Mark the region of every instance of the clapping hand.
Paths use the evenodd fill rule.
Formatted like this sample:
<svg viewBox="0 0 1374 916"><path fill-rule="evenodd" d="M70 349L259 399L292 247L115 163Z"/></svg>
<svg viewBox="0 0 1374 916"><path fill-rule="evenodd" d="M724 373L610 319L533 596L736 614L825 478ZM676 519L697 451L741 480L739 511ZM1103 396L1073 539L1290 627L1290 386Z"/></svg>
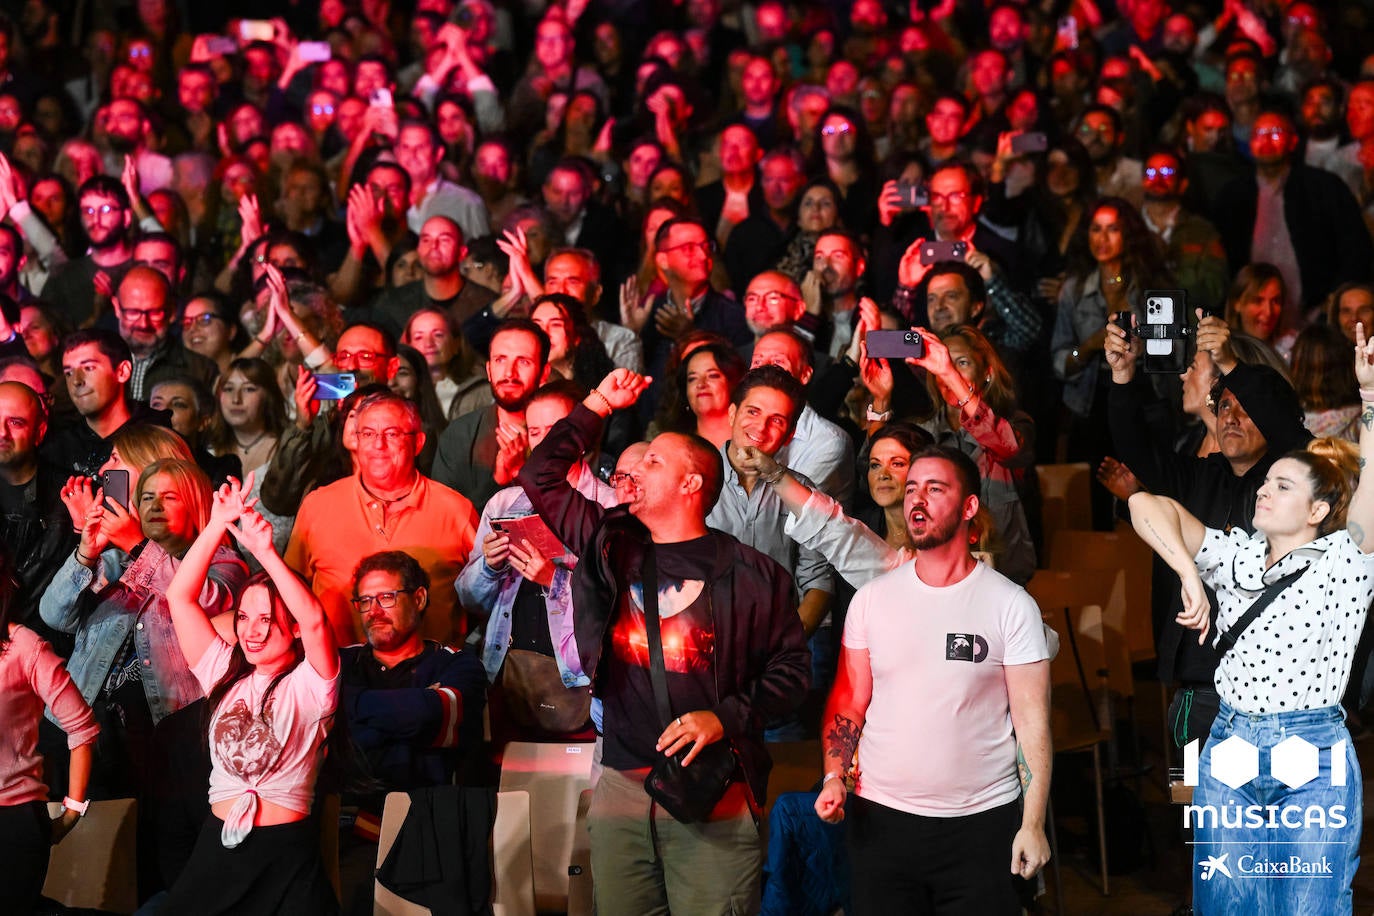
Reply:
<svg viewBox="0 0 1374 916"><path fill-rule="evenodd" d="M75 531L80 532L86 524L88 511L93 504L97 504L99 493L95 488L93 481L88 477L71 476L60 492L60 498L67 509Z"/></svg>
<svg viewBox="0 0 1374 916"><path fill-rule="evenodd" d="M493 475L495 482L504 487L516 478L525 461L528 450L528 436L525 427L502 423L497 425L495 432L498 444L498 452L494 462Z"/></svg>

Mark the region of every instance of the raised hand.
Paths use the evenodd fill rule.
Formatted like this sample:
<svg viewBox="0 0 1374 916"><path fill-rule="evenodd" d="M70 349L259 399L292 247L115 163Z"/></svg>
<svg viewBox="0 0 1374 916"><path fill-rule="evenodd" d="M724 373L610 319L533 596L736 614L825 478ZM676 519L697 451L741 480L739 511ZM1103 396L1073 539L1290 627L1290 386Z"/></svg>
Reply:
<svg viewBox="0 0 1374 916"><path fill-rule="evenodd" d="M0 216L7 214L12 207L22 198L22 193L17 184L9 159L0 153Z"/></svg>
<svg viewBox="0 0 1374 916"><path fill-rule="evenodd" d="M524 427L507 424L498 424L495 432L498 444L498 452L494 461L493 475L495 482L504 487L516 478L525 461L528 451L528 436Z"/></svg>
<svg viewBox="0 0 1374 916"><path fill-rule="evenodd" d="M1133 378L1137 360L1143 348L1143 341L1133 336L1128 336L1125 330L1117 325L1115 321L1109 321L1103 330L1102 345L1105 358L1112 373L1114 383L1125 384ZM1136 319L1132 312L1131 319L1132 328L1136 326Z"/></svg>
<svg viewBox="0 0 1374 916"><path fill-rule="evenodd" d="M1374 340L1366 337L1367 331L1362 322L1356 322L1355 370L1357 381L1362 389L1374 389Z"/></svg>
<svg viewBox="0 0 1374 916"><path fill-rule="evenodd" d="M110 501L104 503L100 521L100 530L107 543L112 544L127 553L133 550L143 539L143 533L138 515L120 503Z"/></svg>
<svg viewBox="0 0 1374 916"><path fill-rule="evenodd" d="M260 561L276 552L272 542L273 533L272 524L254 509L244 509L237 527L231 525L226 529L243 548Z"/></svg>
<svg viewBox="0 0 1374 916"><path fill-rule="evenodd" d="M859 361L861 381L870 394L875 403L889 404L894 388L894 378L887 359L867 357L866 340L860 344L861 357Z"/></svg>
<svg viewBox="0 0 1374 916"><path fill-rule="evenodd" d="M803 277L799 285L805 307L807 312L814 315L821 315L823 308L823 284L821 271L813 267Z"/></svg>
<svg viewBox="0 0 1374 916"><path fill-rule="evenodd" d="M1209 353L1219 369L1225 374L1234 369L1237 361L1230 347L1231 327L1220 317L1205 315L1201 309L1197 309L1196 349Z"/></svg>
<svg viewBox="0 0 1374 916"><path fill-rule="evenodd" d="M221 524L227 527L241 518L243 514L256 504L256 500L248 500L247 496L254 484L254 474L251 470L243 481L230 477L213 495L210 518L211 524Z"/></svg>
<svg viewBox="0 0 1374 916"><path fill-rule="evenodd" d="M320 408L319 401L315 399L318 388L318 383L312 370L302 364L298 371L298 375L294 393L294 399L297 411L295 421L298 428L304 431L309 429Z"/></svg>
<svg viewBox="0 0 1374 916"><path fill-rule="evenodd" d="M1111 456L1106 456L1100 464L1095 476L1100 483L1119 500L1126 501L1131 495L1144 489L1139 480L1127 466Z"/></svg>
<svg viewBox="0 0 1374 916"><path fill-rule="evenodd" d="M92 505L97 504L97 495L93 481L87 477L71 476L60 491L60 498L67 509L75 531L81 531L87 521L87 514Z"/></svg>
<svg viewBox="0 0 1374 916"><path fill-rule="evenodd" d="M627 408L634 405L643 391L650 385L652 377L641 375L625 368L616 368L604 378L594 391L614 410Z"/></svg>
<svg viewBox="0 0 1374 916"><path fill-rule="evenodd" d="M919 286L922 281L933 265L921 264L920 257L921 246L925 244L926 239L922 237L915 240L904 253L899 263L898 274L898 281L903 287L913 288Z"/></svg>
<svg viewBox="0 0 1374 916"><path fill-rule="evenodd" d="M78 546L78 561L93 568L98 557L111 542L103 526L105 510L103 498L103 490L98 490L94 496L94 501L87 506L77 527L80 533L80 542Z"/></svg>
<svg viewBox="0 0 1374 916"><path fill-rule="evenodd" d="M657 330L662 336L675 340L679 339L694 327L693 319L687 310L669 301L665 301L655 314L655 325Z"/></svg>
<svg viewBox="0 0 1374 916"><path fill-rule="evenodd" d="M262 236L264 231L258 201L256 195L249 193L240 198L238 206L238 211L241 221L241 234L242 244L246 248Z"/></svg>
<svg viewBox="0 0 1374 916"><path fill-rule="evenodd" d="M637 334L643 330L652 311L652 298L646 295L641 296L637 277L632 274L620 286L620 312L622 325L626 327Z"/></svg>
<svg viewBox="0 0 1374 916"><path fill-rule="evenodd" d="M880 223L888 228L902 212L902 200L897 180L889 180L882 186L877 203L878 207Z"/></svg>

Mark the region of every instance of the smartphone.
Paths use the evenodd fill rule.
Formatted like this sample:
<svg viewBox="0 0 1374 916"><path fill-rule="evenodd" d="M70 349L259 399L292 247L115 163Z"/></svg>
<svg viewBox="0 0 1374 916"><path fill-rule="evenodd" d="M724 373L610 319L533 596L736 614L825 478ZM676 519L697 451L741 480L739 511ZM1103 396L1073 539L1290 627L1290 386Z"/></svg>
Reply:
<svg viewBox="0 0 1374 916"><path fill-rule="evenodd" d="M272 41L275 33L272 23L264 20L250 20L246 19L240 21L239 30L240 36L243 42L262 41Z"/></svg>
<svg viewBox="0 0 1374 916"><path fill-rule="evenodd" d="M314 400L342 400L354 392L357 388L357 381L354 373L316 373L314 377L317 383L317 391Z"/></svg>
<svg viewBox="0 0 1374 916"><path fill-rule="evenodd" d="M1071 15L1062 17L1058 20L1057 33L1063 45L1070 49L1077 49L1079 45L1079 35L1076 17Z"/></svg>
<svg viewBox="0 0 1374 916"><path fill-rule="evenodd" d="M231 56L237 54L239 49L238 43L234 38L225 36L211 36L206 43L206 49L211 55L222 56Z"/></svg>
<svg viewBox="0 0 1374 916"><path fill-rule="evenodd" d="M923 357L925 353L924 339L916 330L870 330L864 337L868 358L902 359Z"/></svg>
<svg viewBox="0 0 1374 916"><path fill-rule="evenodd" d="M968 251L968 243L964 241L946 241L932 240L923 243L920 252L920 264L927 266L943 261L964 261Z"/></svg>
<svg viewBox="0 0 1374 916"><path fill-rule="evenodd" d="M120 469L111 469L103 475L102 485L106 502L119 504L127 509L130 504L130 474L128 470Z"/></svg>
<svg viewBox="0 0 1374 916"><path fill-rule="evenodd" d="M328 41L304 41L299 43L297 47L300 60L311 63L327 61L332 58L332 47Z"/></svg>
<svg viewBox="0 0 1374 916"><path fill-rule="evenodd" d="M1183 371L1188 359L1185 336L1188 332L1189 314L1185 290L1148 290L1144 291L1144 320L1134 333L1145 340L1143 367L1147 373L1177 373Z"/></svg>
<svg viewBox="0 0 1374 916"><path fill-rule="evenodd" d="M1134 330L1132 322L1132 314L1128 309L1115 313L1111 317L1112 323L1121 328L1126 333L1128 340L1133 334Z"/></svg>
<svg viewBox="0 0 1374 916"><path fill-rule="evenodd" d="M392 94L388 88L383 87L374 91L370 97L369 101L369 105L373 107L394 108Z"/></svg>
<svg viewBox="0 0 1374 916"><path fill-rule="evenodd" d="M904 182L898 182L897 187L898 192L901 197L901 210L912 210L927 206L929 202L927 190L923 185Z"/></svg>
<svg viewBox="0 0 1374 916"><path fill-rule="evenodd" d="M1011 143L1011 150L1013 154L1021 155L1029 153L1045 152L1048 148L1048 139L1046 134L1042 132L1026 132L1013 137Z"/></svg>

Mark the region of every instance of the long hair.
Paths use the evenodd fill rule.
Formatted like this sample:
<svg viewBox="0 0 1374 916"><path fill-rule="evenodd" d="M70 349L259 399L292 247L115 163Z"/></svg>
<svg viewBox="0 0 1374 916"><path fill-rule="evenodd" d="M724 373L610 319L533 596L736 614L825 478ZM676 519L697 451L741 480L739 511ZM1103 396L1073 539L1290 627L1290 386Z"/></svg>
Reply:
<svg viewBox="0 0 1374 916"><path fill-rule="evenodd" d="M1259 292L1262 287L1272 281L1278 282L1281 299L1287 299L1287 285L1278 267L1265 262L1255 262L1246 265L1239 270L1228 291L1225 309L1225 319L1228 325L1237 330L1242 329L1238 310L1244 302Z"/></svg>
<svg viewBox="0 0 1374 916"><path fill-rule="evenodd" d="M247 659L240 644L236 639L226 672L208 693L206 707L206 727L204 731L208 744L210 731L209 726L221 702L236 683L253 673L255 668ZM259 572L248 579L235 605L233 613L235 618L245 596L255 587L261 586L267 591L273 615L289 623L294 620L287 609L276 585L267 573ZM293 646L296 663L273 678L264 692L260 708L254 712L265 722L270 699L279 682L305 659L302 641L297 637Z"/></svg>
<svg viewBox="0 0 1374 916"><path fill-rule="evenodd" d="M1017 398L1013 378L993 345L981 331L969 325L955 325L939 335L941 340L947 343L955 339L962 341L983 365L985 380L978 386L984 403L998 415L1005 418L1017 410ZM946 405L935 376L927 372L927 389L937 410L953 411L952 405Z"/></svg>
<svg viewBox="0 0 1374 916"><path fill-rule="evenodd" d="M401 344L396 347L398 357L410 370L416 381L415 401L419 409L422 427L427 436L433 437L438 435L446 425L446 420L436 394L433 380L424 356L411 346Z"/></svg>
<svg viewBox="0 0 1374 916"><path fill-rule="evenodd" d="M657 419L658 430L664 432L696 433L698 420L690 407L687 397L687 373L691 359L700 353L710 354L727 381L727 392L731 392L749 368L733 345L711 332L697 331L689 333L672 353L664 375L669 381L664 390Z"/></svg>
<svg viewBox="0 0 1374 916"><path fill-rule="evenodd" d="M147 465L139 476L135 497L135 506L139 505L145 488L158 476L164 475L170 478L178 495L187 509L197 533L205 527L209 520L213 489L209 478L194 461L179 459L160 459Z"/></svg>
<svg viewBox="0 0 1374 916"><path fill-rule="evenodd" d="M537 308L547 305L556 308L565 320L569 339L572 368L572 379L590 391L616 367L606 353L605 346L587 319L585 311L577 300L562 294L547 294L538 298L532 305L530 310L531 316Z"/></svg>
<svg viewBox="0 0 1374 916"><path fill-rule="evenodd" d="M177 459L189 462L194 460L189 447L183 439L175 433L163 427L144 423L127 424L113 435L111 441L123 462L141 475L147 467L155 462L166 459Z"/></svg>
<svg viewBox="0 0 1374 916"><path fill-rule="evenodd" d="M1121 197L1105 197L1099 199L1081 220L1070 248L1071 274L1083 280L1098 268L1089 245L1089 231L1096 214L1105 209L1112 209L1116 214L1122 237L1122 275L1128 288L1142 284L1162 283L1169 277L1162 250L1157 238L1148 228L1139 210Z"/></svg>
<svg viewBox="0 0 1374 916"><path fill-rule="evenodd" d="M228 454L236 444L232 430L228 427L219 404L219 398L226 380L237 371L249 382L257 386L264 394L263 422L265 431L278 438L287 426L287 407L285 397L278 383L275 371L269 363L259 358L240 358L233 359L225 373L220 376L216 386L216 405L210 430L209 445L218 454Z"/></svg>
<svg viewBox="0 0 1374 916"><path fill-rule="evenodd" d="M1330 325L1312 324L1298 335L1292 353L1292 381L1300 403L1307 410L1324 410L1360 404L1359 386L1349 354L1351 344L1338 329Z"/></svg>

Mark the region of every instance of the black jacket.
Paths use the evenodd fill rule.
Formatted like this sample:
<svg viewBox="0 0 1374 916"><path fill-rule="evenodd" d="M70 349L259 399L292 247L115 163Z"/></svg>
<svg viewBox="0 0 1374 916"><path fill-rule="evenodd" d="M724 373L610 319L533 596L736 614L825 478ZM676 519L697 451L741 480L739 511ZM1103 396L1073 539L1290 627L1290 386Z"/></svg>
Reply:
<svg viewBox="0 0 1374 916"><path fill-rule="evenodd" d="M1369 280L1374 262L1374 247L1357 202L1342 180L1330 172L1294 163L1285 182L1283 193L1285 222L1299 263L1304 307L1315 306L1341 283ZM1249 264L1258 203L1258 180L1248 177L1231 181L1219 194L1214 221L1225 243L1229 265Z"/></svg>
<svg viewBox="0 0 1374 916"><path fill-rule="evenodd" d="M714 642L713 668L717 700L713 710L740 757L756 802L763 805L771 761L763 742L764 723L780 718L802 703L810 684L810 656L799 617L791 576L776 562L719 531L709 533L717 541L716 564L711 577ZM600 439L601 419L580 404L569 417L559 422L529 458L517 478L539 515L580 560L573 578L574 631L583 668L601 691L605 680L598 677L598 665L622 597L640 571L648 531L623 507L607 509L581 495L566 481L570 467Z"/></svg>
<svg viewBox="0 0 1374 916"><path fill-rule="evenodd" d="M1208 527L1226 530L1236 527L1251 533L1257 492L1273 462L1289 451L1304 447L1312 435L1304 428L1300 411L1296 413L1283 400L1270 397L1252 367L1241 365L1225 378L1227 389L1234 393L1269 446L1264 456L1242 476L1236 476L1228 460L1218 452L1203 458L1173 452L1168 436L1152 435L1146 413L1154 399L1150 385L1139 378L1127 385L1111 384L1108 405L1111 431L1117 457L1133 471L1147 491L1175 499ZM1212 683L1219 657L1211 644L1199 646L1196 633L1176 624L1175 617L1182 609L1178 576L1156 555L1152 577L1152 611L1161 682Z"/></svg>

